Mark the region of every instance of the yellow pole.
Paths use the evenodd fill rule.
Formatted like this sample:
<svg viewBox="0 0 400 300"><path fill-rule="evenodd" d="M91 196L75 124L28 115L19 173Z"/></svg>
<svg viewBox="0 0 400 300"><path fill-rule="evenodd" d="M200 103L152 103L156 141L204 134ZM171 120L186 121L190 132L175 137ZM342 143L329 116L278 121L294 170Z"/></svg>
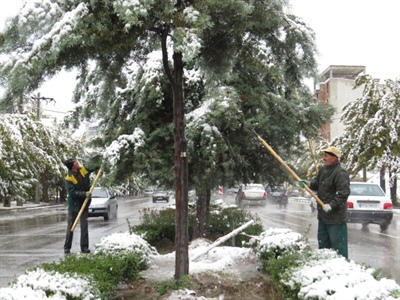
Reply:
<svg viewBox="0 0 400 300"><path fill-rule="evenodd" d="M297 175L281 158L269 145L269 144L256 133L255 133L260 142L264 145L264 147L268 149L273 156L283 165L296 180L296 181L300 181L301 179ZM324 205L324 204L312 190L306 185L304 185L304 187L317 202L319 204L322 206Z"/></svg>

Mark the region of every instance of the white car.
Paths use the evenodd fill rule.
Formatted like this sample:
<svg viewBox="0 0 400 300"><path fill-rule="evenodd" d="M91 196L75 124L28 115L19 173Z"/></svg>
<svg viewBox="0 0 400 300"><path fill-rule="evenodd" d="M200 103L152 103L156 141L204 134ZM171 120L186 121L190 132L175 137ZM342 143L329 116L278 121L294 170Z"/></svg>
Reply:
<svg viewBox="0 0 400 300"><path fill-rule="evenodd" d="M384 192L378 184L373 183L355 182L350 182L350 195L347 201L348 213L348 223L361 223L364 227L371 223L380 225L381 232L387 230L391 222L393 215L393 205L390 199Z"/></svg>
<svg viewBox="0 0 400 300"><path fill-rule="evenodd" d="M89 217L103 217L106 222L108 220L112 217L117 218L118 210L118 205L116 197L109 189L102 187L95 187L92 193L90 206L88 207Z"/></svg>
<svg viewBox="0 0 400 300"><path fill-rule="evenodd" d="M144 196L152 196L154 192L154 189L152 188L146 188L144 191Z"/></svg>
<svg viewBox="0 0 400 300"><path fill-rule="evenodd" d="M252 184L242 184L237 192L235 199L235 203L240 207L242 207L244 203L245 204L252 204L266 206L267 204L267 193L263 185L255 183L250 183Z"/></svg>
<svg viewBox="0 0 400 300"><path fill-rule="evenodd" d="M384 192L378 184L361 182L350 182L350 195L347 201L347 223L358 223L362 224L364 228L369 224L379 224L381 231L386 231L393 217L393 205L389 197ZM317 204L313 197L310 204L312 211L316 210Z"/></svg>

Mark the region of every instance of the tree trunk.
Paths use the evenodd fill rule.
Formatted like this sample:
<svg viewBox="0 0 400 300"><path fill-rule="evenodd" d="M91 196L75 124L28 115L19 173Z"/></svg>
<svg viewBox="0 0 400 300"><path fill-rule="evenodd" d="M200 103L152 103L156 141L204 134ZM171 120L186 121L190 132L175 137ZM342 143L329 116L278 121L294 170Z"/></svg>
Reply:
<svg viewBox="0 0 400 300"><path fill-rule="evenodd" d="M11 207L11 203L10 198L6 196L5 198L4 196L3 202L4 200L3 207Z"/></svg>
<svg viewBox="0 0 400 300"><path fill-rule="evenodd" d="M394 203L396 202L397 186L397 179L396 175L393 176L394 173L395 175L397 170L394 171L390 170L389 171L390 192L390 198L393 204Z"/></svg>
<svg viewBox="0 0 400 300"><path fill-rule="evenodd" d="M385 167L382 167L380 170L380 186L386 194L386 189L385 174Z"/></svg>
<svg viewBox="0 0 400 300"><path fill-rule="evenodd" d="M60 197L60 202L66 202L67 198L67 194L66 189L64 185L61 186Z"/></svg>
<svg viewBox="0 0 400 300"><path fill-rule="evenodd" d="M207 193L209 196L210 192L206 193L207 189L206 190L202 190L197 194L196 209L196 222L193 234L193 239L204 237L206 232L206 220L208 207L207 202Z"/></svg>
<svg viewBox="0 0 400 300"><path fill-rule="evenodd" d="M49 184L48 180L47 175L48 174L45 173L41 174L42 194L42 201L46 203L50 202L49 201L49 197L48 192L49 188Z"/></svg>
<svg viewBox="0 0 400 300"><path fill-rule="evenodd" d="M187 141L185 135L184 108L183 76L184 66L182 53L174 52L173 57L174 66L173 71L170 69L168 57L167 40L169 30L168 26L161 32L161 41L163 66L172 88L173 96L173 113L174 135L174 157L175 155L174 172L175 195L176 203L176 214L175 219L176 223L175 232L175 279L180 279L184 275L189 274L188 231L188 172L187 149Z"/></svg>
<svg viewBox="0 0 400 300"><path fill-rule="evenodd" d="M174 168L175 172L176 207L175 252L176 250L175 279L179 279L184 275L189 274L188 232L188 173L187 150L187 141L185 135L184 110L183 77L183 68L182 53L173 53L174 67L174 83L173 87L174 125L175 164Z"/></svg>
<svg viewBox="0 0 400 300"><path fill-rule="evenodd" d="M367 182L367 171L365 165L363 168L363 182Z"/></svg>

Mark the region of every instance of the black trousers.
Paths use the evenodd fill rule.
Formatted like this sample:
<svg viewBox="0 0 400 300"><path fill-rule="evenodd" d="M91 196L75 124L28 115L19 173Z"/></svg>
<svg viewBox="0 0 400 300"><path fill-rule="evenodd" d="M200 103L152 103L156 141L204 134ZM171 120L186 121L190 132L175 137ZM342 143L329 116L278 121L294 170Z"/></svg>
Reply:
<svg viewBox="0 0 400 300"><path fill-rule="evenodd" d="M86 208L83 212L80 218L80 224L81 236L80 243L81 251L83 251L89 249L89 244L88 223L88 209ZM78 216L78 212L70 211L68 211L67 230L66 234L66 238L64 246L64 251L69 250L70 250L72 246L73 236L73 232L71 232L71 228L74 223L77 216Z"/></svg>

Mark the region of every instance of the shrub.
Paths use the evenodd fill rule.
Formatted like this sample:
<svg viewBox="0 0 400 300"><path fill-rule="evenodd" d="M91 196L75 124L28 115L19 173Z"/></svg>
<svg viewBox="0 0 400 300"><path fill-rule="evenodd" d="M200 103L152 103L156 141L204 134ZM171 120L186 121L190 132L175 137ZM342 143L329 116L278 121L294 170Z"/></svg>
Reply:
<svg viewBox="0 0 400 300"><path fill-rule="evenodd" d="M208 224L207 231L207 238L212 239L212 237L217 237L225 235L244 224L251 220L255 220L255 223L246 228L243 232L247 235L255 236L260 234L263 230L259 217L252 215L249 211L240 209L236 207L221 208L220 206L215 206L210 208L211 209L207 217ZM249 241L250 237L240 234L235 237L235 246L241 247L245 245L244 243Z"/></svg>
<svg viewBox="0 0 400 300"><path fill-rule="evenodd" d="M140 271L145 269L147 267L144 261L141 253L134 252L117 255L116 256L102 253L86 255L72 255L68 256L63 260L58 263L50 263L42 264L40 268L48 272L53 271L62 274L76 274L88 278L94 291L98 291L100 299L108 299L113 293L115 286L127 279L136 280L140 278Z"/></svg>
<svg viewBox="0 0 400 300"><path fill-rule="evenodd" d="M246 210L239 209L236 206L232 207L222 205L218 202L211 205L207 217L207 230L205 238L212 240L229 233L252 219L257 221L244 230L244 233L248 235L257 235L261 233L263 229L260 219ZM175 210L171 208L161 210L156 210L144 209L141 213L141 224L134 226L129 226L129 231L136 234L143 235L149 244L154 245L159 241L164 238L175 241ZM196 218L195 209L191 209L188 216L189 240L192 240L192 234L194 229ZM245 241L249 241L249 237L242 235L235 236L236 246L243 246Z"/></svg>
<svg viewBox="0 0 400 300"><path fill-rule="evenodd" d="M158 241L163 238L167 238L174 242L175 238L175 209L169 208L162 210L156 210L144 208L140 213L141 224L134 226L133 227L129 226L129 232L138 234L144 236L146 240L150 245L154 245Z"/></svg>

